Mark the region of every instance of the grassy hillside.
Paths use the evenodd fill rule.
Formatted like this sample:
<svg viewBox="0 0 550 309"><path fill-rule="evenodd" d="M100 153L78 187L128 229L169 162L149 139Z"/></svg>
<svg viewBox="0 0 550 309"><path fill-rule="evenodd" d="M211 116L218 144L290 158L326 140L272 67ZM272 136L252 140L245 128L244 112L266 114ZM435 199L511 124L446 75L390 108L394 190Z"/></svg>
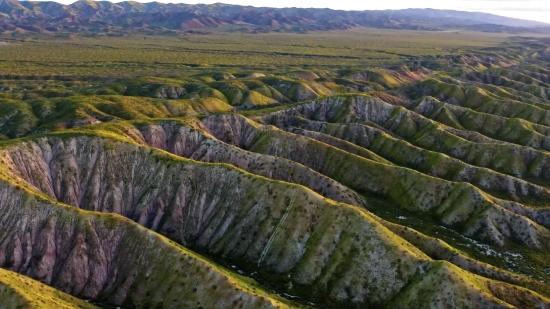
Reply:
<svg viewBox="0 0 550 309"><path fill-rule="evenodd" d="M287 73L297 70L312 70L321 73L326 70L364 68L364 64L398 64L418 56L431 57L443 56L495 45L506 41L512 36L508 34L489 34L465 31L460 33L384 30L368 28L342 32L338 31L304 34L284 34L274 33L260 34L220 33L167 36L145 36L133 35L129 37L102 35L95 37L86 37L76 34L69 37L44 35L34 33L0 36L0 40L10 43L2 47L0 67L4 76L82 76L91 79L101 76L108 77L146 76L153 75L176 76L210 73L250 74L256 71Z"/></svg>
<svg viewBox="0 0 550 309"><path fill-rule="evenodd" d="M39 308L43 309L60 308L83 308L90 309L99 308L74 297L54 289L44 284L13 272L2 269L0 269L0 302L3 308Z"/></svg>

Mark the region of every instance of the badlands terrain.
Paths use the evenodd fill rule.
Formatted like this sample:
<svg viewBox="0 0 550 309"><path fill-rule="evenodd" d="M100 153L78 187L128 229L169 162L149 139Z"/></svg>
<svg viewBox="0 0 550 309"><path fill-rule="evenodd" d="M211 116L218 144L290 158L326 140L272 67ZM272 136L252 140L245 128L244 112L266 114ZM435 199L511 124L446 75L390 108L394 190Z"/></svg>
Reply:
<svg viewBox="0 0 550 309"><path fill-rule="evenodd" d="M178 14L192 21L194 27L152 24L170 11L163 5L80 1L68 7L50 2L1 1L0 76L0 308L550 308L550 39L544 33L544 25L496 17L486 25L492 32L472 32L472 23L459 22L465 13L449 12L387 12L388 16L322 11L293 13L228 6L181 6ZM340 14L344 25L324 27L323 14ZM396 18L401 20L380 26L371 20ZM443 17L451 22L429 28ZM310 33L292 33L295 26Z"/></svg>

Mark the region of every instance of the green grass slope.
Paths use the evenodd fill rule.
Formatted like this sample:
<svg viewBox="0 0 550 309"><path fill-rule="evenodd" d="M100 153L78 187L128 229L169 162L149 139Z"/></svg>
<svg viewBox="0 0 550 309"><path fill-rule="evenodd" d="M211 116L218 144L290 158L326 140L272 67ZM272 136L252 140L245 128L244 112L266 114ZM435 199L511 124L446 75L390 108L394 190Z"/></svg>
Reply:
<svg viewBox="0 0 550 309"><path fill-rule="evenodd" d="M181 117L191 115L205 115L213 113L227 112L232 110L231 106L215 98L211 98L199 100L167 100L138 97L114 96L84 96L80 95L64 98L40 99L21 101L11 100L1 104L0 110L4 116L0 123L0 133L11 138L16 138L31 134L62 130L68 128L77 127L109 121L173 117Z"/></svg>
<svg viewBox="0 0 550 309"><path fill-rule="evenodd" d="M4 269L0 269L0 303L2 308L11 309L19 308L62 309L78 308L87 309L98 308L98 307L69 295L37 281L13 272Z"/></svg>
<svg viewBox="0 0 550 309"><path fill-rule="evenodd" d="M548 235L547 229L531 221L535 220L548 227L546 210L535 210L519 204L496 199L467 183L455 183L434 178L417 172L413 170L377 162L348 153L337 148L306 137L302 137L279 130L261 129L250 125L246 126L242 116L214 116L203 120L217 137L228 142L235 141L234 135L251 136L251 131L256 131L255 136L248 145L240 143L241 147L252 151L281 157L301 163L363 194L371 194L387 196L397 206L413 211L433 213L444 224L458 228L470 235L476 234L491 241L502 245L507 237L520 237L522 242L531 246L544 246ZM515 214L528 214L523 224L513 227L512 222L519 223ZM507 222L506 227L495 224L487 219L494 216L499 217L498 222ZM517 232L508 233L509 228Z"/></svg>

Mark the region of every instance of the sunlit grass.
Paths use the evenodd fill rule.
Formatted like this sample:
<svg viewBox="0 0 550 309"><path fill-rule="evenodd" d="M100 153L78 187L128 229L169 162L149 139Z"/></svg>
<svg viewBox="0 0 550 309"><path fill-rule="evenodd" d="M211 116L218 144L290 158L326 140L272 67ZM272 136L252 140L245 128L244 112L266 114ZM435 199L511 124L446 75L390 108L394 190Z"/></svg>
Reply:
<svg viewBox="0 0 550 309"><path fill-rule="evenodd" d="M413 56L441 56L468 50L498 45L510 39L511 35L467 32L430 32L360 28L355 30L323 32L304 34L282 33L249 34L237 33L224 34L165 36L90 37L76 36L59 38L35 34L26 34L19 37L0 37L1 41L8 41L10 45L2 46L0 54L0 72L4 75L66 75L89 76L134 76L159 75L182 76L207 70L223 68L235 71L257 70L274 71L284 69L332 69L340 67L360 67L368 65L397 64Z"/></svg>

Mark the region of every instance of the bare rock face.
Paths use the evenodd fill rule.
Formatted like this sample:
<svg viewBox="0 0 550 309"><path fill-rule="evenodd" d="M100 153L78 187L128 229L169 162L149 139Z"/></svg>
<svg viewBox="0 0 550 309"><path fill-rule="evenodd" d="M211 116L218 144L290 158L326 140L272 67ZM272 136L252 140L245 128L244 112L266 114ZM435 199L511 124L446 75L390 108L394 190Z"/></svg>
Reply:
<svg viewBox="0 0 550 309"><path fill-rule="evenodd" d="M187 93L185 89L181 87L173 86L167 86L165 87L161 87L157 89L156 90L153 96L157 98L168 99L178 99L182 97Z"/></svg>
<svg viewBox="0 0 550 309"><path fill-rule="evenodd" d="M330 199L360 206L364 204L364 200L356 193L333 180L298 163L274 156L267 156L247 151L229 144L220 141L208 133L208 128L198 121L188 125L183 125L176 123L164 122L158 125L150 125L140 128L145 143L153 147L162 149L179 156L205 162L222 163L227 163L255 174L267 177L276 180L282 180L287 182L301 184Z"/></svg>
<svg viewBox="0 0 550 309"><path fill-rule="evenodd" d="M251 308L273 308L280 303L276 300L263 298L253 292L243 283L228 277L214 265L203 260L195 254L119 216L95 214L74 209L67 206L56 205L0 182L0 198L1 219L5 232L0 240L0 265L4 267L39 280L64 292L80 297L119 305L124 304L137 307L147 307L170 302L170 306L183 307L200 304L206 307L233 308L236 303Z"/></svg>
<svg viewBox="0 0 550 309"><path fill-rule="evenodd" d="M244 148L248 146L257 138L259 133L258 128L267 128L264 126L256 123L244 117L241 117L237 115L225 115L216 117L203 119L204 124L212 134L212 135L221 140L233 145Z"/></svg>

